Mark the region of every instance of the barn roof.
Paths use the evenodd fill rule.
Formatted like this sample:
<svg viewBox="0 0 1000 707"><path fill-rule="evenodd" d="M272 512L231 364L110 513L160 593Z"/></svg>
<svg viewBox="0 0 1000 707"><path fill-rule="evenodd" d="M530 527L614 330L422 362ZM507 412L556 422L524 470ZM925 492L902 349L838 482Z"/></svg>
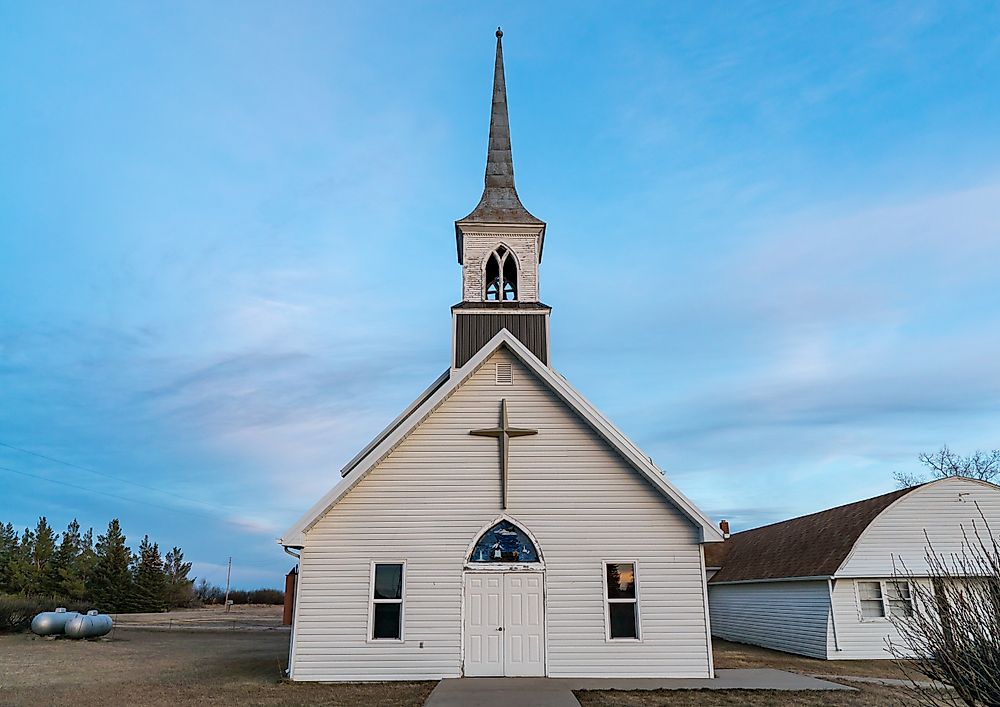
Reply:
<svg viewBox="0 0 1000 707"><path fill-rule="evenodd" d="M814 577L831 577L836 573L866 528L885 510L896 501L919 487L915 486L867 499L754 529L733 534L722 544L706 545L706 567L722 567L711 579L711 583Z"/></svg>

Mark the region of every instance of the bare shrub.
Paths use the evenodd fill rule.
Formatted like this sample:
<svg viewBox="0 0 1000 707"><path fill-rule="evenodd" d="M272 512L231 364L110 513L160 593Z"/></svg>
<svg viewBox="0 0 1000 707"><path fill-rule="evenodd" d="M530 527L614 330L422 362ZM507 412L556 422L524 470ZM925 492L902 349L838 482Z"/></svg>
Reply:
<svg viewBox="0 0 1000 707"><path fill-rule="evenodd" d="M977 503L981 522L974 521L970 532L963 526L963 543L960 551L946 554L936 552L928 537L926 555L929 577L917 578L904 567L895 573L898 578L909 582L914 609L911 616L890 616L900 638L900 643L889 642L889 649L911 682L910 697L916 705L1000 705L1000 545ZM921 676L939 684L930 686Z"/></svg>
<svg viewBox="0 0 1000 707"><path fill-rule="evenodd" d="M85 612L92 607L80 602L52 596L23 596L4 594L0 594L0 633L23 631L29 629L32 618L37 614L46 611L52 611L57 607L64 607L71 611Z"/></svg>

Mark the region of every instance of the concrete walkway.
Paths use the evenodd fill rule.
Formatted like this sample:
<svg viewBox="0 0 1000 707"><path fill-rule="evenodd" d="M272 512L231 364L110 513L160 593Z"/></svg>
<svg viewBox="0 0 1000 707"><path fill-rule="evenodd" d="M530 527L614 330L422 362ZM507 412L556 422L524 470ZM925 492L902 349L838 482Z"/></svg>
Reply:
<svg viewBox="0 0 1000 707"><path fill-rule="evenodd" d="M716 671L717 678L667 679L646 678L642 679L566 678L466 678L441 680L425 703L426 707L503 707L511 705L518 707L580 707L572 690L589 689L602 690L709 689L833 690L853 690L854 688L806 676L774 669L721 669Z"/></svg>

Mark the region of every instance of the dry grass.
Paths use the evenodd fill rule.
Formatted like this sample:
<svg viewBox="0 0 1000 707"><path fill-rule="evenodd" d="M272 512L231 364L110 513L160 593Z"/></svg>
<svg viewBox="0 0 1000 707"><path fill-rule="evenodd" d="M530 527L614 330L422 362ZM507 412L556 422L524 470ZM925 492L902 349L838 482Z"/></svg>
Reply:
<svg viewBox="0 0 1000 707"><path fill-rule="evenodd" d="M405 683L304 684L281 681L287 658L288 632L279 630L238 631L210 630L209 625L225 626L235 620L240 627L273 627L280 617L273 608L246 608L229 616L213 608L173 614L175 620L189 620L204 628L196 631L116 628L111 640L79 641L43 639L27 634L0 636L0 705L72 705L82 707L123 704L174 707L189 705L322 705L406 707L422 705L434 686L433 682ZM581 691L576 694L584 707L650 707L654 705L878 705L900 704L903 694L895 688L844 681L857 692L705 691ZM721 668L776 668L806 674L900 677L888 661L820 661L750 646L716 642L716 665ZM138 615L138 622L157 623L172 614Z"/></svg>
<svg viewBox="0 0 1000 707"><path fill-rule="evenodd" d="M168 612L154 613L122 614L115 617L117 626L124 627L200 628L269 629L282 629L282 605L232 605L228 613L222 605L211 605L195 609L175 609Z"/></svg>
<svg viewBox="0 0 1000 707"><path fill-rule="evenodd" d="M188 705L320 705L408 707L422 705L433 688L434 682L408 683L362 683L329 685L290 683L280 680L287 661L288 633L275 631L258 632L222 631L156 631L116 628L111 640L80 641L44 639L27 634L0 636L0 705L63 705L103 707L122 704L173 707Z"/></svg>
<svg viewBox="0 0 1000 707"><path fill-rule="evenodd" d="M815 659L760 647L714 639L713 643L715 663L715 668L771 668L809 675L844 675L898 679L905 679L904 675L892 660L852 660L832 661Z"/></svg>
<svg viewBox="0 0 1000 707"><path fill-rule="evenodd" d="M745 690L702 690L602 691L588 690L574 692L583 707L642 707L695 705L710 707L725 705L770 706L774 705L803 706L835 705L862 706L905 704L905 693L899 688L843 680L838 682L858 689L854 692ZM900 679L904 676L892 661L824 661L753 646L717 640L713 641L716 668L772 668L809 675L843 675Z"/></svg>
<svg viewBox="0 0 1000 707"><path fill-rule="evenodd" d="M730 705L771 707L776 706L816 707L829 705L858 706L869 707L904 704L902 693L894 689L880 686L854 684L860 688L857 692L750 690L691 690L603 691L583 690L574 693L583 707L637 707L684 706L712 707Z"/></svg>

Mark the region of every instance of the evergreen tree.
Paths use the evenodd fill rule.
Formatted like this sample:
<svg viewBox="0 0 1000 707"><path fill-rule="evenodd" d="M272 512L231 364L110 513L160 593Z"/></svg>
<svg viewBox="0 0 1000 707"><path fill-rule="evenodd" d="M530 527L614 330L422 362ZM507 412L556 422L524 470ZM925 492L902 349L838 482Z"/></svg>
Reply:
<svg viewBox="0 0 1000 707"><path fill-rule="evenodd" d="M140 544L139 552L136 558L133 572L134 590L134 609L143 612L158 612L167 610L167 595L168 585L162 561L157 544L151 542L146 534Z"/></svg>
<svg viewBox="0 0 1000 707"><path fill-rule="evenodd" d="M109 524L107 532L103 535L98 536L95 551L96 559L94 569L92 600L97 603L99 609L110 612L126 612L133 609L133 583L130 569L132 564L132 554L126 543L126 538L121 529L118 519L113 519Z"/></svg>
<svg viewBox="0 0 1000 707"><path fill-rule="evenodd" d="M92 599L97 557L95 552L92 527L88 529L81 537L80 544L80 552L76 559L75 566L75 574L80 580L84 588L83 594L78 598L85 599Z"/></svg>
<svg viewBox="0 0 1000 707"><path fill-rule="evenodd" d="M12 586L10 565L12 559L18 551L19 545L17 534L12 523L8 522L6 525L0 524L0 592L15 592Z"/></svg>
<svg viewBox="0 0 1000 707"><path fill-rule="evenodd" d="M32 594L54 594L58 588L55 583L51 567L56 550L56 536L51 527L43 515L38 521L34 534L34 542L30 556L31 570L31 586L27 593Z"/></svg>
<svg viewBox="0 0 1000 707"><path fill-rule="evenodd" d="M80 573L79 561L82 549L82 541L79 524L75 518L62 534L60 543L53 559L50 573L51 577L50 581L58 595L70 598L83 599L86 593L85 582Z"/></svg>
<svg viewBox="0 0 1000 707"><path fill-rule="evenodd" d="M33 533L30 528L25 528L21 537L15 546L8 563L8 573L11 592L18 594L28 594L33 593L33 576L31 559L35 542Z"/></svg>
<svg viewBox="0 0 1000 707"><path fill-rule="evenodd" d="M168 586L167 603L171 607L189 606L194 598L193 580L187 577L192 567L192 563L184 561L183 553L180 548L174 547L165 555L164 568Z"/></svg>

